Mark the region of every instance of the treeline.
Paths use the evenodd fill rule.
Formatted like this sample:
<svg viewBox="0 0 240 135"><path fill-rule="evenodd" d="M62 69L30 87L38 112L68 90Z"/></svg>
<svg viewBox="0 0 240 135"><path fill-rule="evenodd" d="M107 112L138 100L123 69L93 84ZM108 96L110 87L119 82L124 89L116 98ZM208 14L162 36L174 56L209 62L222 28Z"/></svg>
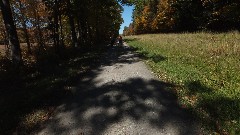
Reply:
<svg viewBox="0 0 240 135"><path fill-rule="evenodd" d="M133 14L133 23L128 26L130 27L125 27L123 35L141 34L148 33L174 32L189 31L203 30L224 31L231 30L235 29L240 30L240 0L138 0L140 1L135 0L134 2L135 8Z"/></svg>
<svg viewBox="0 0 240 135"><path fill-rule="evenodd" d="M26 43L27 53L31 55L44 53L49 46L53 47L58 55L64 47L69 46L81 48L94 48L99 47L100 44L108 40L112 34L118 34L118 31L123 20L121 17L121 13L123 9L119 2L122 2L119 0L16 0L12 1L6 0L0 0L0 7L2 13L0 16L0 45L5 44L9 49L8 51L9 57L14 63L18 63L22 61L22 51L19 43ZM33 46L37 49L33 50Z"/></svg>

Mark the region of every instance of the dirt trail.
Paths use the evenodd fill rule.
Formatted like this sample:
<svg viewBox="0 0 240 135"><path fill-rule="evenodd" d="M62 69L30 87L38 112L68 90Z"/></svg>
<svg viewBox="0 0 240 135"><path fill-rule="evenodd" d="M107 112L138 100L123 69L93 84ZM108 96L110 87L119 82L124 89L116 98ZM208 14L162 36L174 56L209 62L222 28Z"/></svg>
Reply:
<svg viewBox="0 0 240 135"><path fill-rule="evenodd" d="M85 135L106 134L111 135L124 134L136 135L134 134L151 135L192 135L201 134L198 122L190 115L187 110L181 108L177 103L177 96L169 90L174 88L173 84L166 83L156 79L152 73L133 51L125 45L122 47L116 47L110 48L108 52L103 59L100 67L87 73L79 82L79 86L72 89L74 94L70 100L57 108L55 115L45 124L43 128L39 130L38 135L60 134Z"/></svg>

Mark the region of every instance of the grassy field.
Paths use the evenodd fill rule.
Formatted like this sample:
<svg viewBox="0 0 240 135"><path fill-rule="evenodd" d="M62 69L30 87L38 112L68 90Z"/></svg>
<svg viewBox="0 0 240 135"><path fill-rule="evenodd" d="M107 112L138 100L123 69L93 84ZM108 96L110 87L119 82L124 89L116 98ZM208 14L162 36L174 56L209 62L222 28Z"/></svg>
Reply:
<svg viewBox="0 0 240 135"><path fill-rule="evenodd" d="M151 34L125 37L125 41L131 46L135 48L141 55L159 78L162 80L172 82L177 85L176 91L179 96L179 102L182 106L190 109L201 120L207 131L213 134L240 134L240 32L218 33L220 34L214 33L199 32L197 33L167 34Z"/></svg>

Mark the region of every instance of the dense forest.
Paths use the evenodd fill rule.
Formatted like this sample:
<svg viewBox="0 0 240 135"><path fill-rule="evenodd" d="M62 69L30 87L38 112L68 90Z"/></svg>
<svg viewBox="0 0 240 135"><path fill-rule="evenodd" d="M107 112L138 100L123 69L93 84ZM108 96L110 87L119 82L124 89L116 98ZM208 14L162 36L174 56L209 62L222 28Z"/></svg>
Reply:
<svg viewBox="0 0 240 135"><path fill-rule="evenodd" d="M103 53L109 42L111 36L117 36L120 26L123 21L121 14L123 10L122 5L130 2L119 0L0 0L0 92L0 134L28 134L35 129L50 116L55 107L60 104L62 100L69 96L68 90L78 84L79 77L93 66L97 65L97 61Z"/></svg>
<svg viewBox="0 0 240 135"><path fill-rule="evenodd" d="M130 24L129 27L125 27L124 31L124 35L142 34L149 33L175 32L188 31L208 30L215 31L224 31L240 29L240 4L239 0L145 0L141 1L134 1L135 8L133 15L133 23Z"/></svg>
<svg viewBox="0 0 240 135"><path fill-rule="evenodd" d="M68 46L80 48L98 48L103 43L108 40L110 36L114 34L117 35L121 24L123 20L121 16L123 9L121 5L126 2L119 0L47 0L15 0L11 1L7 0L0 0L0 5L2 13L0 16L0 41L1 45L6 45L7 48L6 55L13 63L21 63L22 59L22 53L20 44L24 43L27 49L26 53L31 54L38 55L44 52L47 48L52 47L54 48L56 53L59 54L63 48Z"/></svg>

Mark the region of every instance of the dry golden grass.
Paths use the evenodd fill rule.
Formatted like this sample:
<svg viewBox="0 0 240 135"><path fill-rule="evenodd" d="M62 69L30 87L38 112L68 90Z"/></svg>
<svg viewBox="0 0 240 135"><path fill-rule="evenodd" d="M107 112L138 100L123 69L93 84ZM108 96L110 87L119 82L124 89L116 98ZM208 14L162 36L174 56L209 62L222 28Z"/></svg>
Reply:
<svg viewBox="0 0 240 135"><path fill-rule="evenodd" d="M180 102L192 109L196 112L205 124L207 123L207 127L220 133L228 132L230 134L240 134L240 75L240 33L235 31L236 32L220 33L210 33L204 32L172 34L154 34L142 35L127 37L126 40L130 45L138 49L138 52L144 54L147 60L146 61L161 80L170 81L181 87L178 91Z"/></svg>

